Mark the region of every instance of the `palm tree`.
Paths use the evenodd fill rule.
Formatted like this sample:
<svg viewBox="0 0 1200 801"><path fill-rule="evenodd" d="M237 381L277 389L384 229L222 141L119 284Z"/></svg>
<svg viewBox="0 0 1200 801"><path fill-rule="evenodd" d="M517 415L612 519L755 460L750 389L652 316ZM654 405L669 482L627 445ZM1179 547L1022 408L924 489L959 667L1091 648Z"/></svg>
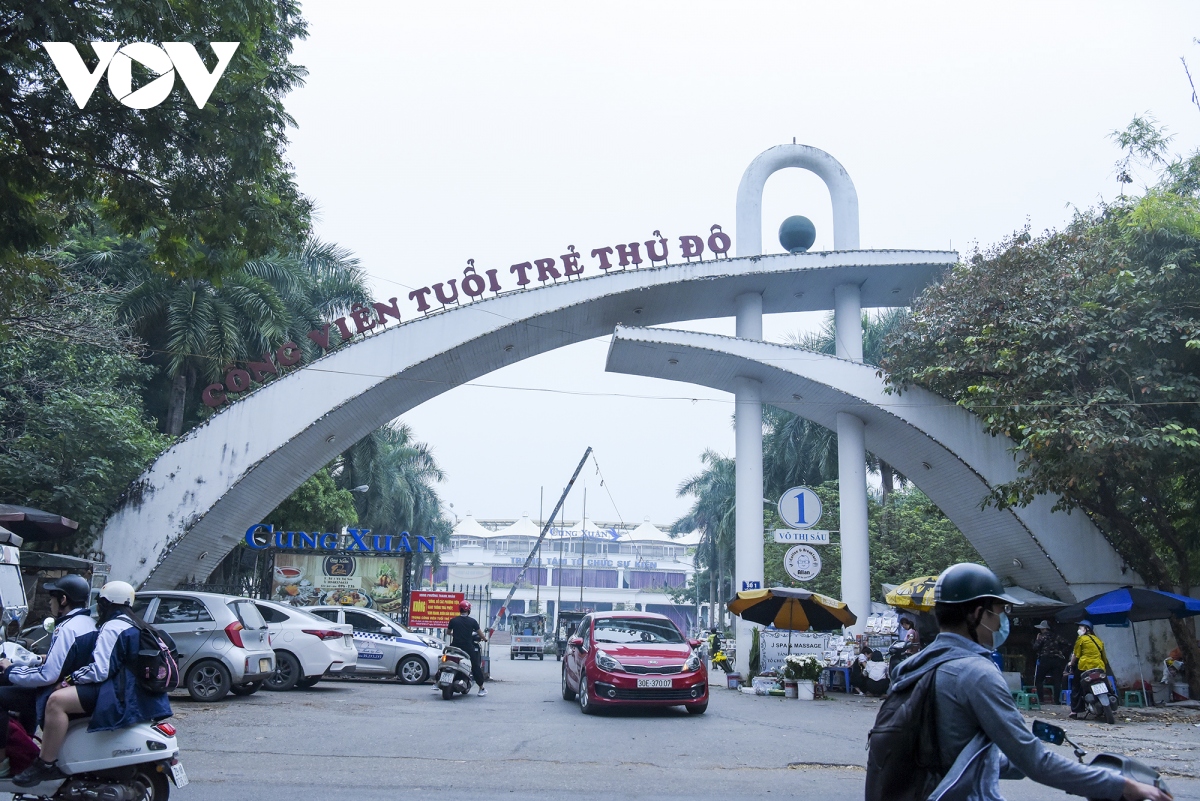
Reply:
<svg viewBox="0 0 1200 801"><path fill-rule="evenodd" d="M406 424L392 424L377 429L344 452L336 469L338 486L348 489L367 485L366 493L356 493L356 505L360 526L384 533L398 534L402 531L433 538L443 546L448 545L452 526L442 511L441 502L434 485L445 478L428 445L414 440L411 429ZM415 553L410 565L418 574L427 557L425 553ZM433 567L437 567L438 555L432 555Z"/></svg>
<svg viewBox="0 0 1200 801"><path fill-rule="evenodd" d="M168 275L148 262L146 245L132 240L121 240L115 247L81 255L80 263L124 287L117 316L147 343L149 361L159 365L169 386L165 403L164 430L175 436L182 432L189 401L199 380L219 382L228 366L239 361L259 358L287 340L297 341L311 358L317 348L307 337L308 331L349 310L353 302L369 303L369 291L357 259L348 250L312 238L292 252L246 262L217 280Z"/></svg>
<svg viewBox="0 0 1200 801"><path fill-rule="evenodd" d="M719 597L724 595L724 581L727 563L732 568L735 533L736 487L734 460L709 449L702 454L701 459L705 467L701 472L683 481L677 489L677 497L691 497L695 499L689 512L674 522L671 527L671 534L680 534L698 530L701 534L701 540L697 549L697 568L701 562L707 567L710 605L710 626L715 625Z"/></svg>

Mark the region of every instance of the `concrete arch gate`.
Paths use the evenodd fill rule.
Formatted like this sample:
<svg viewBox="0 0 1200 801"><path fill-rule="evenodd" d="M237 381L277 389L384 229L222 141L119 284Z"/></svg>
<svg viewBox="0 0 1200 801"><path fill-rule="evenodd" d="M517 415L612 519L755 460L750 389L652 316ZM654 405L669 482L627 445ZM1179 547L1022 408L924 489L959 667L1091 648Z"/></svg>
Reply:
<svg viewBox="0 0 1200 801"><path fill-rule="evenodd" d="M953 251L857 250L857 202L845 171L828 154L798 145L768 150L751 165L738 193L738 258L669 265L607 274L506 293L418 318L347 345L250 393L184 436L156 460L132 486L105 526L102 542L115 575L147 588L171 588L195 575L206 575L240 540L247 526L257 522L314 472L372 430L445 391L524 358L612 332L621 323L652 325L737 315L739 337L761 340L761 314L835 309L840 357L861 361L861 308L904 305L958 260ZM827 182L843 176L841 188L834 192L835 252L761 256L759 205L764 179L782 166L805 166L808 159ZM1039 585L1073 597L1071 576L1064 576L1048 553L1022 551L1021 564L1045 578ZM1084 584L1109 586L1122 581L1116 556L1093 528L1102 565ZM758 572L761 577L761 431L758 427L758 469L739 470L739 483L756 483L753 515L758 517ZM965 531L985 554L987 534ZM1052 541L1052 533L1029 528L1027 538ZM749 386L752 404L769 398L760 387ZM740 412L747 376L742 374L736 384ZM741 458L744 432L738 427L739 465L754 463ZM858 434L857 451L863 450L862 419L856 417ZM739 542L747 514L739 502ZM861 502L865 538L865 493Z"/></svg>

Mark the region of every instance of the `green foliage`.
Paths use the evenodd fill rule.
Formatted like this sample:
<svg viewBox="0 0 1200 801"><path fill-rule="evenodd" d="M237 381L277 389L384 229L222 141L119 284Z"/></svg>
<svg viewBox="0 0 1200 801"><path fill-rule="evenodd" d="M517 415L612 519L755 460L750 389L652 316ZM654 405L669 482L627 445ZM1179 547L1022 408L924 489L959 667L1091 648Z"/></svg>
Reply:
<svg viewBox="0 0 1200 801"><path fill-rule="evenodd" d="M747 684L751 682L753 678L761 673L761 662L760 629L756 625L751 632L751 643L747 661L747 673L745 680Z"/></svg>
<svg viewBox="0 0 1200 801"><path fill-rule="evenodd" d="M310 205L299 193L285 155L287 127L295 124L283 106L284 95L302 83L306 71L289 61L294 41L307 35L298 2L289 0L27 0L0 9L0 176L0 263L43 248L78 218L80 210L98 201L104 217L123 235L146 237L152 262L180 276L213 276L224 272L228 261L260 256L307 230ZM83 110L78 108L40 42L75 42L89 70L97 65L89 41L189 41L211 70L216 62L209 41L237 41L241 43L205 107L199 110L179 80L172 95L158 107L136 111L119 104L102 81Z"/></svg>
<svg viewBox="0 0 1200 801"><path fill-rule="evenodd" d="M86 553L113 503L166 444L142 409L138 389L147 371L112 332L120 330L103 295L92 295L87 284L67 281L52 294L53 307L69 318L75 315L89 316L92 333L110 332L111 342L70 341L48 329L22 328L0 351L0 494L5 501L51 510L80 522L79 535L49 547ZM70 299L60 306L56 299L64 296Z"/></svg>
<svg viewBox="0 0 1200 801"><path fill-rule="evenodd" d="M272 523L276 528L289 531L339 531L342 527L356 524L358 520L353 494L348 490L338 488L328 468L323 468L310 477L286 499L265 519Z"/></svg>

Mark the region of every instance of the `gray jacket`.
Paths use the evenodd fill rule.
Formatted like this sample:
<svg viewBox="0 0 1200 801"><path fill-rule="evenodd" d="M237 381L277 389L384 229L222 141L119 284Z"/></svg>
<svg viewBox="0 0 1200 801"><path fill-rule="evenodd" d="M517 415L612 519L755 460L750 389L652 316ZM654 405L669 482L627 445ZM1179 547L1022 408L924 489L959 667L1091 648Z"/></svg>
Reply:
<svg viewBox="0 0 1200 801"><path fill-rule="evenodd" d="M933 668L938 670L936 681L936 715L942 764L949 767L945 777L929 801L1001 801L999 778L1028 778L1075 795L1120 799L1124 789L1124 778L1108 771L1083 765L1047 749L1026 727L1003 678L991 660L988 650L965 637L941 632L928 648L898 665L893 674L892 692L906 690Z"/></svg>

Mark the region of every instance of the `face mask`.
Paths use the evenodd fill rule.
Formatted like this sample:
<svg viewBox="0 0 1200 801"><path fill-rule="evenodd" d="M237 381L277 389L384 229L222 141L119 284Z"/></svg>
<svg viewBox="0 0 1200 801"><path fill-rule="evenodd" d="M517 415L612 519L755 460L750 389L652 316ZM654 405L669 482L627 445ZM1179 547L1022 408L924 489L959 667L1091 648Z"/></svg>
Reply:
<svg viewBox="0 0 1200 801"><path fill-rule="evenodd" d="M986 628L993 633L993 637L992 650L998 650L1008 638L1010 631L1010 622L1007 614L1002 612L999 615L1000 624L998 630L993 630L983 625L981 621L980 625L984 628Z"/></svg>
<svg viewBox="0 0 1200 801"><path fill-rule="evenodd" d="M1077 632L1078 636L1084 636L1087 632L1086 628L1082 627L1078 627Z"/></svg>

